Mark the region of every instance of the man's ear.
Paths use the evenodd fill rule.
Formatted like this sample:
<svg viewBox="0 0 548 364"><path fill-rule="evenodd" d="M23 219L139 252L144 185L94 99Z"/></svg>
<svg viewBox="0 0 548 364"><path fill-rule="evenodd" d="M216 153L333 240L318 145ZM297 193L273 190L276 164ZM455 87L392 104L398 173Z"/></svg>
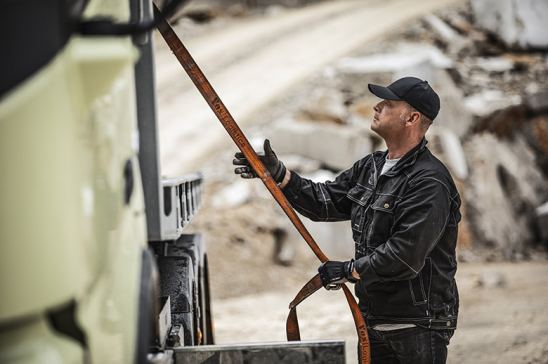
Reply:
<svg viewBox="0 0 548 364"><path fill-rule="evenodd" d="M420 122L421 116L419 112L414 111L409 114L407 119L406 124L410 126L418 124Z"/></svg>

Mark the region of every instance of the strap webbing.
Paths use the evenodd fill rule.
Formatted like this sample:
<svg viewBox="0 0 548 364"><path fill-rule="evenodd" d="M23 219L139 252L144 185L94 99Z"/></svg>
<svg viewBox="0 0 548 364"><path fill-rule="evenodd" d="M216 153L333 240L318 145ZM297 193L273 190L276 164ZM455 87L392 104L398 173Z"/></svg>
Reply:
<svg viewBox="0 0 548 364"><path fill-rule="evenodd" d="M323 287L319 274L317 274L304 285L289 305L290 310L286 322L286 333L288 341L300 341L300 330L298 320L297 310L296 309L299 304L319 289ZM346 286L343 283L341 286L346 298L349 303L356 327L358 337L359 351L359 362L362 364L370 364L370 345L366 325L361 312L357 307L357 305L352 294ZM352 301L355 305L351 304Z"/></svg>

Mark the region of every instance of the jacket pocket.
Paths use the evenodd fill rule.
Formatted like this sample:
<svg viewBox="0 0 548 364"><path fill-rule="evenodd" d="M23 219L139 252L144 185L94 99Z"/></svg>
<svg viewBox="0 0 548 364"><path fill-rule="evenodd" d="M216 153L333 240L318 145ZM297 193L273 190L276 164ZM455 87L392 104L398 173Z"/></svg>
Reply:
<svg viewBox="0 0 548 364"><path fill-rule="evenodd" d="M359 244L364 227L367 209L369 200L373 191L360 185L357 185L348 191L347 198L353 202L351 210L351 225L353 236L354 241Z"/></svg>
<svg viewBox="0 0 548 364"><path fill-rule="evenodd" d="M409 288L411 297L414 305L419 305L426 304L428 301L429 294L431 282L431 260L427 257L423 268L413 280L409 280Z"/></svg>
<svg viewBox="0 0 548 364"><path fill-rule="evenodd" d="M394 211L398 197L391 195L381 195L372 203L371 208L373 212L366 235L366 240L371 247L374 248L384 243L388 239L391 234L394 221Z"/></svg>
<svg viewBox="0 0 548 364"><path fill-rule="evenodd" d="M424 286L421 271L414 279L409 280L409 287L412 300L414 305L421 305L426 303L427 299L426 292Z"/></svg>

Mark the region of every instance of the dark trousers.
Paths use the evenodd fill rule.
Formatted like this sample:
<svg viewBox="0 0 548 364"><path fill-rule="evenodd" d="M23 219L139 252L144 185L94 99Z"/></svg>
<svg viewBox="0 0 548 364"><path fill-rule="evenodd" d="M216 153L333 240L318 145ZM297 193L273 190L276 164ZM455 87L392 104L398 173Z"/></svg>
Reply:
<svg viewBox="0 0 548 364"><path fill-rule="evenodd" d="M373 329L368 329L369 338L371 347L371 364L442 364L446 363L447 355L447 346L454 330L435 330L418 327L390 331L377 331Z"/></svg>

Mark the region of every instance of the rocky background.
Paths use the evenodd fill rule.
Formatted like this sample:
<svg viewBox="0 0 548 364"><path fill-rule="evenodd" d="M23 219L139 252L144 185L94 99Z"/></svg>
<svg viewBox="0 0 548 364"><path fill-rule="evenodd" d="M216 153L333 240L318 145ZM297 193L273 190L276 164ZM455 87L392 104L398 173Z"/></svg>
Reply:
<svg viewBox="0 0 548 364"><path fill-rule="evenodd" d="M257 122L244 130L258 151L268 137L276 151L289 168L317 181L332 179L340 172L368 153L386 148L369 127L377 99L367 91L367 83L387 84L406 74L429 80L442 98L442 110L427 136L430 149L448 166L459 189L463 203L458 245L459 278L465 328L477 328L478 322L489 322L489 331L470 331L470 340L456 338L452 356L454 362L490 362L481 343L487 333L522 329L535 337L510 333L494 350L514 362L547 363L548 339L544 327L547 320L541 308L546 301L542 282L537 280L545 274L548 240L548 29L548 2L540 0L473 0L429 15L403 26L387 36L330 65L289 92L257 117ZM213 295L221 307L236 315L235 305L244 305L249 312L258 303L248 295L263 295L264 310L277 299L270 292L295 291L315 273L318 262L259 181L242 181L233 175L231 161L235 149L214 154L203 168L206 184L204 205L192 229L205 233L208 242ZM331 259L347 259L354 255L349 223L315 223L303 220L312 234ZM280 11L280 5L269 2L234 2L227 13L219 10L218 2L198 2L181 21L214 23L219 18ZM514 294L525 299L512 306L509 296ZM466 354L473 351L481 361L471 360ZM500 304L500 311L490 311L490 304ZM222 319L226 331L236 328ZM189 25L190 31L201 31L196 25ZM251 333L246 339L264 339ZM534 303L525 297L542 297Z"/></svg>
<svg viewBox="0 0 548 364"><path fill-rule="evenodd" d="M543 47L548 47L548 34L541 45L528 37L503 39L499 27L519 27L523 24L534 24L537 15L515 8L516 14L504 24L490 24L485 14L485 1L478 0L428 16L351 56L340 60L286 96L254 125L247 134L259 151L265 138L269 138L276 151L289 168L318 181L331 179L366 154L385 148L381 139L369 129L374 104L379 101L367 90L367 83L387 84L406 74L429 80L442 98L441 112L428 134L429 147L449 168L458 186L463 202L458 247L459 261L489 261L545 259L547 237L546 202L548 198L548 57ZM204 170L208 186L205 206L195 228L205 230L214 237L216 247L224 250L220 260L212 263L223 266L235 276L241 271L226 261L232 262L246 256L256 256L254 250L271 250L271 254L255 261L258 270L268 264L270 275L291 275L293 263L298 256L299 266L303 258L297 252L303 244L259 181L240 181L231 175L231 153L214 157ZM347 223L322 224L304 221L328 254L343 257L352 256L351 238ZM249 278L243 273L244 290L254 287L260 290L273 288L265 284L262 275ZM213 288L222 297L242 294L239 288L224 291L222 284ZM532 15L534 20L518 18L523 13ZM272 283L294 285L293 279ZM525 8L534 2L518 2ZM548 31L543 27L532 34ZM302 281L298 268L295 276Z"/></svg>

